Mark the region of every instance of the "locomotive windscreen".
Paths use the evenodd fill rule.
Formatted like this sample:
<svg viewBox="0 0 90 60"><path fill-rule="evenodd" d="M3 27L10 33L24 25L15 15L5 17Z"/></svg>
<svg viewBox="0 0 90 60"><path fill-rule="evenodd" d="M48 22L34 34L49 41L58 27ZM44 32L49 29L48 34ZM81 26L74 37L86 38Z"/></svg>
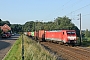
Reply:
<svg viewBox="0 0 90 60"><path fill-rule="evenodd" d="M67 35L75 35L75 32L71 32L69 31L68 30Z"/></svg>

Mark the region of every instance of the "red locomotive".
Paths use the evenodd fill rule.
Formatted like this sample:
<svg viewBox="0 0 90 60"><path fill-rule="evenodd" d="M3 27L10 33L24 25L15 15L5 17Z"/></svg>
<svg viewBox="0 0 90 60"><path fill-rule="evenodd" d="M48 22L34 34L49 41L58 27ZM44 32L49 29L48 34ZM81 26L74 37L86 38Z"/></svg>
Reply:
<svg viewBox="0 0 90 60"><path fill-rule="evenodd" d="M45 31L45 40L49 40L54 41L66 43L76 43L76 34L75 30L60 30L58 31Z"/></svg>

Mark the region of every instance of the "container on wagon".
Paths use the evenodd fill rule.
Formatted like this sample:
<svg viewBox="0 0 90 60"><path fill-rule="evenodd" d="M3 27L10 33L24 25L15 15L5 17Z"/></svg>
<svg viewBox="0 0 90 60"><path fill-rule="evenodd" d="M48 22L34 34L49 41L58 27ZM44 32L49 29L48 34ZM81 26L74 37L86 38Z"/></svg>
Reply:
<svg viewBox="0 0 90 60"><path fill-rule="evenodd" d="M31 32L31 36L34 37L34 32Z"/></svg>
<svg viewBox="0 0 90 60"><path fill-rule="evenodd" d="M35 31L34 33L34 37L38 37L39 35L39 33Z"/></svg>
<svg viewBox="0 0 90 60"><path fill-rule="evenodd" d="M27 32L24 32L24 35L27 35Z"/></svg>
<svg viewBox="0 0 90 60"><path fill-rule="evenodd" d="M36 40L38 40L39 33L35 31L34 34L35 41Z"/></svg>
<svg viewBox="0 0 90 60"><path fill-rule="evenodd" d="M31 32L27 32L27 36L31 36Z"/></svg>
<svg viewBox="0 0 90 60"><path fill-rule="evenodd" d="M40 39L44 38L43 35L45 34L45 30L39 30L39 37Z"/></svg>

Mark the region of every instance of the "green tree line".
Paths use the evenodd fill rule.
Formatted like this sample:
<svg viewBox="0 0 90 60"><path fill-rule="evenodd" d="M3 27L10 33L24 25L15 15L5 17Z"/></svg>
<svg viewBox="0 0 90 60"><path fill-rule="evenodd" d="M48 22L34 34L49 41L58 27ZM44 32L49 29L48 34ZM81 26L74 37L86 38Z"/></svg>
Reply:
<svg viewBox="0 0 90 60"><path fill-rule="evenodd" d="M80 33L80 31L76 25L75 27L75 24L70 21L72 20L65 16L63 17L57 17L56 20L55 18L53 22L53 20L51 21L46 22L42 22L38 20L34 21L30 21L24 22L26 23L22 25L20 24L10 24L10 22L8 21L2 21L0 18L0 26L3 26L5 24L9 25L11 28L12 32L19 33L19 32L23 32L24 30L24 32L31 31L35 31L44 30L42 29L47 30L75 30L78 37L79 37ZM90 31L86 30L86 33L83 33L83 36L90 36ZM1 29L0 31L1 33Z"/></svg>
<svg viewBox="0 0 90 60"><path fill-rule="evenodd" d="M0 26L4 26L2 25L7 24L8 26L12 26L11 25L9 21L2 21L0 18Z"/></svg>
<svg viewBox="0 0 90 60"><path fill-rule="evenodd" d="M0 26L4 26L2 25L6 24L11 27L11 31L15 33L22 32L22 29L23 25L19 24L10 24L10 22L8 21L3 21L1 18L0 21ZM1 35L2 31L0 28L0 33Z"/></svg>

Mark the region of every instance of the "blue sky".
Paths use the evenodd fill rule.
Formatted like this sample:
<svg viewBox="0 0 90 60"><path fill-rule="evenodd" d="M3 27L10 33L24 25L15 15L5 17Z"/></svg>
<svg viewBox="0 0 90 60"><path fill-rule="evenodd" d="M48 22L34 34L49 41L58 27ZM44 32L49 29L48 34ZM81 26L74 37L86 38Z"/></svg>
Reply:
<svg viewBox="0 0 90 60"><path fill-rule="evenodd" d="M42 21L43 19L44 23L46 21L53 21L54 19L54 18L66 16L70 18L71 20L72 18L72 23L74 23L79 29L79 20L76 20L80 17L78 16L77 15L81 13L82 15L82 29L89 29L90 31L89 23L90 25L90 0L0 0L0 17L2 20L6 20L10 21L11 24L18 24L16 23L20 24L23 24L28 21L37 21L35 20Z"/></svg>

